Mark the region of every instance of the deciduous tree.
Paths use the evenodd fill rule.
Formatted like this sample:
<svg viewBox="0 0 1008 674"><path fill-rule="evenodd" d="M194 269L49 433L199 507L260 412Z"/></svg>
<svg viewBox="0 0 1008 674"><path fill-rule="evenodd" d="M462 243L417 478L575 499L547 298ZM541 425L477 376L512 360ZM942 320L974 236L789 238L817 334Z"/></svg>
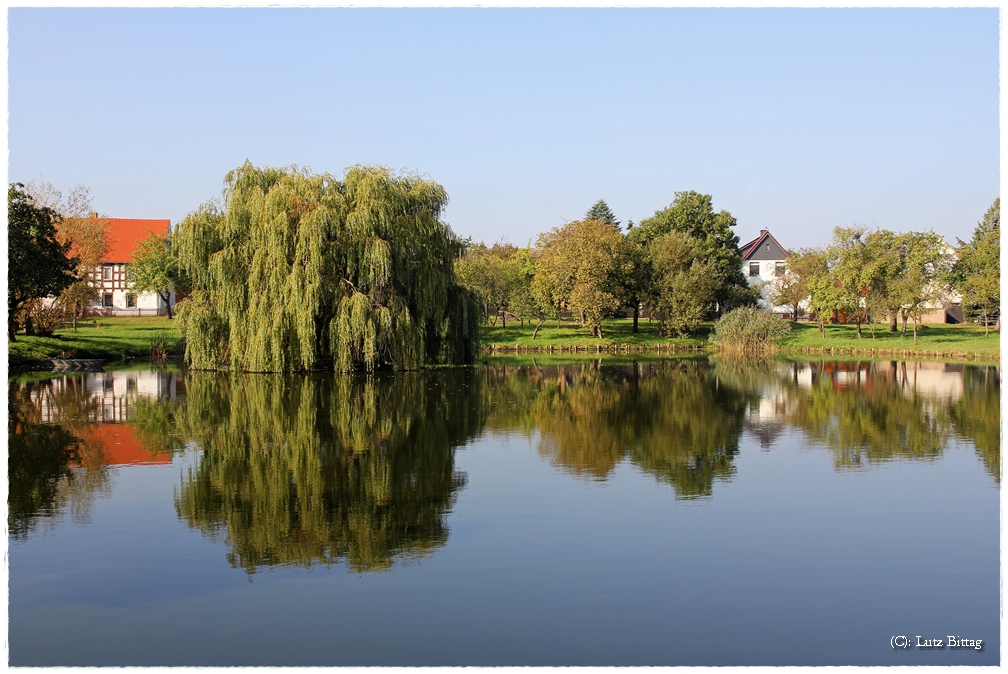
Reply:
<svg viewBox="0 0 1008 674"><path fill-rule="evenodd" d="M458 283L452 267L464 244L440 218L448 198L443 186L415 174L396 174L386 168L355 166L346 170L342 179L297 168L255 168L248 162L227 175L222 208L209 202L181 222L172 239L182 270L192 282L192 294L178 309L188 362L197 367L258 371L311 370L331 359L337 370L386 366L411 370L435 362L472 363L476 356L482 319L477 297Z"/></svg>
<svg viewBox="0 0 1008 674"><path fill-rule="evenodd" d="M28 301L55 295L74 282L77 260L69 256L69 244L59 242L56 235L56 224L60 218L59 213L48 207L35 205L34 200L24 190L24 184L16 183L9 186L8 195L8 336L10 341L15 341L18 326L17 315Z"/></svg>
<svg viewBox="0 0 1008 674"><path fill-rule="evenodd" d="M1000 279L999 198L994 202L976 228L972 238L969 242L958 241L957 260L953 268L952 278L954 286L963 296L963 308L982 317L985 328L985 337L989 337L989 320L992 315L1000 313Z"/></svg>

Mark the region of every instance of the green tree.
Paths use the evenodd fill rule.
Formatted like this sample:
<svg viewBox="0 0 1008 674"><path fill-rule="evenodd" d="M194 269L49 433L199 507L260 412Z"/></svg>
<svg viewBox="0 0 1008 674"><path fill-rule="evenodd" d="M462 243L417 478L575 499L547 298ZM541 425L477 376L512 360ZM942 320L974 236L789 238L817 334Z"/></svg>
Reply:
<svg viewBox="0 0 1008 674"><path fill-rule="evenodd" d="M608 205L604 200L600 199L585 213L584 220L597 220L618 226L620 225L620 221L618 221Z"/></svg>
<svg viewBox="0 0 1008 674"><path fill-rule="evenodd" d="M566 304L571 311L581 319L581 324L594 336L602 337L601 321L603 317L625 305L624 282L631 263L625 239L616 225L598 220L583 220L572 222L540 235L538 242L540 252L533 281L534 295L549 301L551 306Z"/></svg>
<svg viewBox="0 0 1008 674"><path fill-rule="evenodd" d="M148 236L140 242L133 256L133 262L126 264L126 273L133 290L138 293L147 292L155 293L166 303L168 320L173 318L171 300L172 294L180 289L183 281L178 259L171 250L170 240L166 237L150 232Z"/></svg>
<svg viewBox="0 0 1008 674"><path fill-rule="evenodd" d="M650 265L650 281L647 301L653 316L659 320L659 333L663 335L673 331L682 336L695 328L705 315L709 313L714 302L718 281L716 264L701 258L698 253L699 246L696 239L682 232L674 230L652 240L648 245L647 254Z"/></svg>
<svg viewBox="0 0 1008 674"><path fill-rule="evenodd" d="M963 309L982 317L985 328L985 337L989 337L989 324L991 316L1000 314L1000 278L999 197L987 211L983 219L978 224L969 243L958 240L957 260L954 265L952 273L952 281L954 286L963 297Z"/></svg>
<svg viewBox="0 0 1008 674"><path fill-rule="evenodd" d="M464 245L440 218L448 198L442 186L416 175L398 175L384 168L357 166L347 169L342 179L297 168L256 168L247 162L226 177L223 208L208 203L182 221L172 238L181 268L192 284L192 295L178 306L181 331L186 339L186 360L195 367L256 371L311 370L331 361L337 370L374 369L383 365L408 370L439 362L473 363L478 349L481 314L478 298L458 283L452 268Z"/></svg>
<svg viewBox="0 0 1008 674"><path fill-rule="evenodd" d="M808 300L810 293L808 282L814 270L815 255L810 256L796 251L789 251L789 256L783 273L778 275L771 289L771 300L774 304L789 306L792 310L792 321L798 321L802 304Z"/></svg>
<svg viewBox="0 0 1008 674"><path fill-rule="evenodd" d="M713 212L712 196L689 191L676 193L673 203L643 221L631 230L633 236L641 245L646 246L653 240L672 231L678 231L698 240L697 256L710 264L717 270L716 277L715 301L718 314L738 306L755 304L759 298L759 292L751 288L742 272L742 259L738 249L739 241L733 230L738 221L727 211Z"/></svg>
<svg viewBox="0 0 1008 674"><path fill-rule="evenodd" d="M879 322L891 317L890 328L895 330L895 318L899 306L892 301L894 284L902 272L902 261L900 248L897 236L889 230L876 229L864 235L864 267L862 271L862 298L869 315L873 340L876 336L875 326Z"/></svg>
<svg viewBox="0 0 1008 674"><path fill-rule="evenodd" d="M893 283L893 295L899 303L903 316L903 334L905 337L907 317L912 318L914 342L917 345L917 329L924 312L933 308L947 296L952 260L949 247L942 237L932 232L910 232L899 236L898 240L902 254L902 262L899 276Z"/></svg>
<svg viewBox="0 0 1008 674"><path fill-rule="evenodd" d="M866 229L862 227L835 227L833 234L833 239L830 245L830 254L834 262L830 273L836 280L836 291L838 304L843 308L847 323L856 322L858 339L862 338L861 324L868 320L868 307L864 297L871 282L870 275L874 267L871 263L869 249L865 240Z"/></svg>
<svg viewBox="0 0 1008 674"><path fill-rule="evenodd" d="M825 339L825 322L832 314L834 310L842 309L844 304L843 293L839 288L835 278L831 273L830 265L831 259L828 251L817 249L805 249L800 253L804 259L805 268L807 276L805 281L809 294L809 307L816 315L822 338Z"/></svg>
<svg viewBox="0 0 1008 674"><path fill-rule="evenodd" d="M61 244L57 238L56 225L60 218L59 214L49 207L35 205L34 200L25 192L22 183L10 184L8 195L8 339L15 342L18 325L17 315L29 301L58 294L75 281L76 259L69 257L69 243Z"/></svg>

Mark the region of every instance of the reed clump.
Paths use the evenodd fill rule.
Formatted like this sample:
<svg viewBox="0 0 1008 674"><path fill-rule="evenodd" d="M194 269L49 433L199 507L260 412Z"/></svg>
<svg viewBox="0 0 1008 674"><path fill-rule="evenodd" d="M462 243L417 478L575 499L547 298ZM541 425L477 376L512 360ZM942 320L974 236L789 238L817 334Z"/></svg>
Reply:
<svg viewBox="0 0 1008 674"><path fill-rule="evenodd" d="M742 307L727 313L715 322L713 330L709 339L719 351L735 353L762 353L776 349L791 331L791 326L772 312L754 307Z"/></svg>

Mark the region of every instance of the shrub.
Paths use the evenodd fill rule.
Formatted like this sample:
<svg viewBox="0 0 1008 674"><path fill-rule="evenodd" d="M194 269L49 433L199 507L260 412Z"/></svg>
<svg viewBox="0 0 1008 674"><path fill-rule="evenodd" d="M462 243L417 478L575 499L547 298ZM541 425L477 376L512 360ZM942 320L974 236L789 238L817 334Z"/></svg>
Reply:
<svg viewBox="0 0 1008 674"><path fill-rule="evenodd" d="M771 312L754 307L741 307L724 315L715 324L710 339L720 350L739 352L758 352L773 349L792 331L790 325Z"/></svg>
<svg viewBox="0 0 1008 674"><path fill-rule="evenodd" d="M28 313L31 318L34 333L40 336L51 337L57 329L61 327L66 315L64 309L56 303L40 299L32 300L29 306Z"/></svg>
<svg viewBox="0 0 1008 674"><path fill-rule="evenodd" d="M163 363L172 352L173 340L168 332L162 330L155 333L150 341L150 358L153 363Z"/></svg>

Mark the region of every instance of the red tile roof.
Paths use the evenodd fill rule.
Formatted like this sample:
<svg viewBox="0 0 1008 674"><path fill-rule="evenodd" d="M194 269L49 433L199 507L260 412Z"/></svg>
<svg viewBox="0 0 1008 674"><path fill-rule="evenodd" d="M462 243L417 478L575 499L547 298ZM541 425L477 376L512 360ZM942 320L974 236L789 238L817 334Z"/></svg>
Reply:
<svg viewBox="0 0 1008 674"><path fill-rule="evenodd" d="M109 231L109 248L102 261L108 263L129 263L133 261L133 254L136 250L140 241L144 239L152 232L165 237L169 232L170 220L164 219L144 219L102 218L108 223Z"/></svg>

